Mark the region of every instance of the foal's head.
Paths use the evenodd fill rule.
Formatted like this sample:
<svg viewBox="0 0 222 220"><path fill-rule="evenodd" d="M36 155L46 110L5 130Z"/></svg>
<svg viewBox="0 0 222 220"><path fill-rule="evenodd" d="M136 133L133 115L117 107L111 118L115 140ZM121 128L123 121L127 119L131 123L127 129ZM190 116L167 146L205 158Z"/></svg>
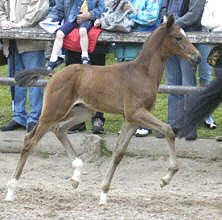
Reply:
<svg viewBox="0 0 222 220"><path fill-rule="evenodd" d="M175 24L175 20L173 14L169 15L167 23L162 25L165 25L165 29L166 33L165 37L162 43L162 46L163 50L167 56L175 55L185 59L190 62L194 64L199 64L201 60L201 56L199 52L193 45L186 37L185 33L179 26Z"/></svg>

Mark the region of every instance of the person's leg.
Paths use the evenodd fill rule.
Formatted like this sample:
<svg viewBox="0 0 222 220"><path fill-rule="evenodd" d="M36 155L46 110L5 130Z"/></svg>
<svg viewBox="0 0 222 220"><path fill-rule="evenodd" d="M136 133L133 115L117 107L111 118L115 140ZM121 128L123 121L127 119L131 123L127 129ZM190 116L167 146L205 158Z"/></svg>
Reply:
<svg viewBox="0 0 222 220"><path fill-rule="evenodd" d="M29 97L30 113L28 114L27 123L27 129L28 131L32 130L32 129L38 121L41 112L43 100L43 88L34 87L30 87L29 90ZM44 67L45 63L45 56L44 51L33 51L31 52L27 52L22 54L23 58L24 66L25 64L25 69L32 69L38 67Z"/></svg>
<svg viewBox="0 0 222 220"><path fill-rule="evenodd" d="M178 129L175 125L178 118L183 108L183 95L172 94L168 94L168 124L171 126L175 133L179 130ZM171 57L169 57L166 63L165 71L166 77L166 81L167 85L182 85L182 75L179 57L173 56ZM158 138L162 138L165 136L159 132L156 132L155 135Z"/></svg>
<svg viewBox="0 0 222 220"><path fill-rule="evenodd" d="M100 134L104 133L104 124L105 122L104 113L100 112L96 112L96 114L92 119L92 132L95 134ZM98 65L105 66L106 55L104 54L97 54L93 53L95 54L91 54L90 58L92 66L93 65Z"/></svg>
<svg viewBox="0 0 222 220"><path fill-rule="evenodd" d="M166 63L165 74L166 72L166 79L167 85L182 85L182 71L181 69L179 57L173 56L169 58L168 59ZM168 123L173 129L175 125L178 118L180 114L183 109L183 100L184 96L182 95L172 94L168 94Z"/></svg>
<svg viewBox="0 0 222 220"><path fill-rule="evenodd" d="M51 62L55 62L58 58L59 53L63 46L63 40L65 36L65 34L60 30L58 30L56 34L55 40L54 42L52 51L50 59Z"/></svg>
<svg viewBox="0 0 222 220"><path fill-rule="evenodd" d="M185 86L196 86L196 74L197 66L195 66L191 64L183 59L180 58L180 62L182 74L182 85ZM184 139L189 140L195 140L197 137L197 130L195 129L190 132L190 134ZM189 95L185 95L184 98L184 111L186 111L186 107L187 101L186 101L189 97Z"/></svg>
<svg viewBox="0 0 222 220"><path fill-rule="evenodd" d="M80 27L79 31L80 39L80 45L82 53L82 54L86 54L88 57L88 45L89 43L88 38L87 29L83 27Z"/></svg>
<svg viewBox="0 0 222 220"><path fill-rule="evenodd" d="M49 62L48 63L46 66L48 70L52 71L55 68L61 64L62 64L63 60L60 56L59 58L59 54L63 47L63 43L64 37L68 35L74 28L78 27L79 26L75 23L72 23L68 22L61 26L61 27L56 33L56 37L54 42L52 51Z"/></svg>
<svg viewBox="0 0 222 220"><path fill-rule="evenodd" d="M80 37L80 45L82 54L81 55L82 63L85 64L90 64L89 56L88 51L89 41L88 36L88 32L92 26L91 22L90 21L86 21L81 24L80 25L79 33Z"/></svg>
<svg viewBox="0 0 222 220"><path fill-rule="evenodd" d="M13 118L11 122L8 125L1 127L1 131L16 130L14 129L21 128L25 128L27 119L26 105L27 97L26 98L27 92L27 88L25 87L21 87L15 86L14 89L13 94L14 92L14 100L12 109L13 111ZM15 72L20 71L25 69L22 58L22 55L18 53L16 45L15 44L14 51L14 55L15 63L14 61L15 68ZM8 72L9 76L12 76L12 62L13 64L12 58L12 54L9 54L8 59ZM11 93L12 91L12 87L10 87L11 89Z"/></svg>
<svg viewBox="0 0 222 220"><path fill-rule="evenodd" d="M206 45L200 44L196 46L200 53L202 58L201 61L201 62L198 67L199 78L200 82L200 86L205 86L209 84L210 84L211 80L211 76L212 70L211 66L209 64L208 65L207 58L210 52L211 48L211 46L210 45Z"/></svg>
<svg viewBox="0 0 222 220"><path fill-rule="evenodd" d="M81 62L81 53L77 52L74 52L69 50L65 50L65 65L67 66L73 64L80 64Z"/></svg>
<svg viewBox="0 0 222 220"><path fill-rule="evenodd" d="M81 53L77 52L74 52L69 50L65 50L65 65L67 66L73 64L80 64L81 62ZM73 133L81 131L85 131L86 130L86 126L84 121L83 123L78 124L74 126L68 130L68 133Z"/></svg>
<svg viewBox="0 0 222 220"><path fill-rule="evenodd" d="M13 116L13 120L25 127L27 122L27 113L26 109L27 95L27 89L28 88L24 87L15 86L14 103L14 109ZM15 72L21 71L25 69L22 54L18 54L17 47L15 49ZM9 58L10 60L10 57ZM31 59L30 60L31 62Z"/></svg>
<svg viewBox="0 0 222 220"><path fill-rule="evenodd" d="M208 56L210 52L211 48L211 46L210 45L206 45L200 44L201 45L197 45L197 49L199 50L202 57L201 63L199 64L198 73L199 71L200 86L202 86L204 87L210 84L211 80L212 69L210 65L208 64L207 59ZM217 127L216 123L211 115L210 114L206 116L204 120L204 124L207 128L211 129L215 129Z"/></svg>

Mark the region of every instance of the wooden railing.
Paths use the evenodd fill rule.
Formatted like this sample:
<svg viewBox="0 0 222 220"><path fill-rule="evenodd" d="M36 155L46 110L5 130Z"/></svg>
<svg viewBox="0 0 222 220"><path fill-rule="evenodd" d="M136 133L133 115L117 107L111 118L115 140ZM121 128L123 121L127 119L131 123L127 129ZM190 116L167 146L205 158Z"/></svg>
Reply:
<svg viewBox="0 0 222 220"><path fill-rule="evenodd" d="M47 32L39 27L38 27L33 28L13 29L7 31L0 28L0 39L6 38L7 39L23 39L44 40L53 40L55 36L54 34L51 34ZM98 41L101 42L128 43L144 43L144 42L150 34L150 32L134 32L126 33L114 32L102 31L102 32L99 37ZM221 33L205 32L186 32L187 36L192 43L209 44L222 44L222 31Z"/></svg>
<svg viewBox="0 0 222 220"><path fill-rule="evenodd" d="M23 39L44 40L49 41L54 39L55 35L47 32L39 27L29 28L18 29L4 30L0 28L0 39ZM129 44L136 43L144 43L151 33L147 32L136 32L126 33L114 32L102 31L98 39L98 42L117 43L125 43ZM210 45L222 44L222 33L197 32L186 32L187 36L189 40L193 43L202 44L212 44ZM172 86L160 85L159 92L163 93L186 94L201 90L201 88L197 87ZM16 85L14 78L8 78L0 78L0 85ZM35 83L31 86L43 87L47 84L48 80L39 80Z"/></svg>

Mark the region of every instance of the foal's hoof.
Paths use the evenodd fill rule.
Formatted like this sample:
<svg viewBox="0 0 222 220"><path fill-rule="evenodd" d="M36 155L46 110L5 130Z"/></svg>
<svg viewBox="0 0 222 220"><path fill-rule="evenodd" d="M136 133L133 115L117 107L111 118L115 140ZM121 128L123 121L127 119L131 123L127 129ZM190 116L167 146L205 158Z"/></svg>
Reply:
<svg viewBox="0 0 222 220"><path fill-rule="evenodd" d="M79 182L73 179L71 179L71 183L74 189L78 188Z"/></svg>
<svg viewBox="0 0 222 220"><path fill-rule="evenodd" d="M5 198L5 201L10 202L14 201L14 196L12 195L7 194Z"/></svg>
<svg viewBox="0 0 222 220"><path fill-rule="evenodd" d="M160 187L162 188L167 185L169 184L164 180L164 178L161 179Z"/></svg>

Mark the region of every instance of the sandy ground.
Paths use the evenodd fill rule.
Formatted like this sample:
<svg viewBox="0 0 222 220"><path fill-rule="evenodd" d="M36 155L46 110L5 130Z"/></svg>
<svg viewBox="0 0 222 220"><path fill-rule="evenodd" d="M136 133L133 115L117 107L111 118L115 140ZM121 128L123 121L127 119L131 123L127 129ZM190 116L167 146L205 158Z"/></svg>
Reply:
<svg viewBox="0 0 222 220"><path fill-rule="evenodd" d="M30 157L22 174L19 187L17 188L16 199L12 202L4 202L7 182L12 174L16 165L19 154L7 153L0 153L0 219L20 219L24 220L37 219L95 219L99 220L110 219L175 219L186 219L190 220L201 219L217 220L222 219L222 160L216 161L206 159L188 158L178 158L180 169L170 184L161 190L160 185L160 178L165 175L167 171L168 162L164 156L157 157L157 156L150 157L138 156L131 157L127 156L122 160L114 176L111 187L108 199L108 204L105 208L98 205L100 192L100 185L110 160L110 157L99 157L98 160L85 162L84 166L84 170L79 188L75 190L71 187L70 179L72 172L70 160L66 155L52 155L46 158L36 153Z"/></svg>

